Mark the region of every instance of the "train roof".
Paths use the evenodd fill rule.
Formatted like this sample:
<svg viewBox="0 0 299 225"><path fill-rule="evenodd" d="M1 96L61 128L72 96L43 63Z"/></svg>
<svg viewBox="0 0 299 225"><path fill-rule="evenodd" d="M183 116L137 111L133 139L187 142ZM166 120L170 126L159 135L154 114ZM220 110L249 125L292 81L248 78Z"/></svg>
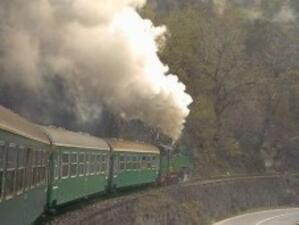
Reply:
<svg viewBox="0 0 299 225"><path fill-rule="evenodd" d="M113 149L114 151L125 152L133 152L152 153L159 154L160 152L158 148L156 146L149 144L139 142L127 141L120 139L110 139L108 140L107 140Z"/></svg>
<svg viewBox="0 0 299 225"><path fill-rule="evenodd" d="M42 128L48 135L53 145L63 147L70 147L86 149L102 150L106 150L108 151L110 150L109 146L106 142L105 140L90 135L86 133L76 132L70 131L63 128L52 127L52 126L47 127L43 126Z"/></svg>
<svg viewBox="0 0 299 225"><path fill-rule="evenodd" d="M0 106L0 129L7 131L14 134L18 135L40 142L48 144L50 144L50 141L47 135L35 124L31 122L30 122L19 115L8 109L2 106Z"/></svg>

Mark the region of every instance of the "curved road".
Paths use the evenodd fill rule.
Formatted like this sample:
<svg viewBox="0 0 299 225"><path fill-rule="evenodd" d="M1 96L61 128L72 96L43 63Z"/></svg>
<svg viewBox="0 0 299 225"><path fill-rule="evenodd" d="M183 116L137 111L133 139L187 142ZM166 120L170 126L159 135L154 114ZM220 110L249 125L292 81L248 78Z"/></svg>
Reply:
<svg viewBox="0 0 299 225"><path fill-rule="evenodd" d="M288 209L281 209L269 210L246 214L231 218L216 223L213 225L296 225L296 222L299 222L299 208L290 208Z"/></svg>

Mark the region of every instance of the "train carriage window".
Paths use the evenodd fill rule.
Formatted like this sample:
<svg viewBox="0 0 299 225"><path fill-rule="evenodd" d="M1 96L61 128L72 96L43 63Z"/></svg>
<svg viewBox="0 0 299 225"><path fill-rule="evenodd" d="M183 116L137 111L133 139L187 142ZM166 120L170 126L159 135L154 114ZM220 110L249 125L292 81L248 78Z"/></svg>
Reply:
<svg viewBox="0 0 299 225"><path fill-rule="evenodd" d="M126 157L126 170L131 170L131 157L128 155L126 155L125 159Z"/></svg>
<svg viewBox="0 0 299 225"><path fill-rule="evenodd" d="M45 159L45 153L44 149L41 149L40 153L40 157L39 172L39 183L42 184L44 183L45 173L44 175Z"/></svg>
<svg viewBox="0 0 299 225"><path fill-rule="evenodd" d="M139 170L140 168L140 157L138 154L136 157L136 169Z"/></svg>
<svg viewBox="0 0 299 225"><path fill-rule="evenodd" d="M101 173L102 159L102 155L100 154L99 153L96 157L96 170L97 174Z"/></svg>
<svg viewBox="0 0 299 225"><path fill-rule="evenodd" d="M129 161L129 168L130 170L134 169L133 155L132 157L130 154Z"/></svg>
<svg viewBox="0 0 299 225"><path fill-rule="evenodd" d="M62 178L67 178L69 175L69 170L70 156L68 152L63 152L62 157L62 164L61 162L62 168Z"/></svg>
<svg viewBox="0 0 299 225"><path fill-rule="evenodd" d="M35 149L34 154L33 172L34 180L33 178L34 182L33 180L34 185L38 185L39 183L39 165L40 157L40 153L38 149Z"/></svg>
<svg viewBox="0 0 299 225"><path fill-rule="evenodd" d="M152 156L151 161L152 159L152 163L151 167L154 171L156 169L157 165L156 160L157 162L156 157L157 156Z"/></svg>
<svg viewBox="0 0 299 225"><path fill-rule="evenodd" d="M118 173L119 167L118 163L119 165L119 157L116 153L113 157L113 161L114 161L113 165L113 169L114 173Z"/></svg>
<svg viewBox="0 0 299 225"><path fill-rule="evenodd" d="M44 163L45 159L45 153L43 148L41 151L41 164L39 169L40 183L43 184L44 184L44 180L45 176L44 173L45 161Z"/></svg>
<svg viewBox="0 0 299 225"><path fill-rule="evenodd" d="M18 150L18 160L17 166L18 164L17 175L17 182L16 187L17 193L21 193L23 191L24 185L25 167L25 148L24 146L20 146Z"/></svg>
<svg viewBox="0 0 299 225"><path fill-rule="evenodd" d="M31 187L34 187L35 173L34 174L36 159L36 151L32 149L31 154L31 180L30 184L31 182Z"/></svg>
<svg viewBox="0 0 299 225"><path fill-rule="evenodd" d="M26 175L25 178L26 176L25 182L26 190L29 190L31 186L32 177L31 179L32 173L32 167L31 169L32 165L31 166L32 162L32 150L29 148L28 147L25 151L25 161L26 169L25 173L26 171Z"/></svg>
<svg viewBox="0 0 299 225"><path fill-rule="evenodd" d="M140 154L139 159L139 168L142 169L143 169L142 164L142 156Z"/></svg>
<svg viewBox="0 0 299 225"><path fill-rule="evenodd" d="M89 175L90 173L90 154L88 153L86 153L86 162L85 166L86 170L86 174Z"/></svg>
<svg viewBox="0 0 299 225"><path fill-rule="evenodd" d="M94 161L93 154L91 153L89 153L89 174L92 175L93 175L93 169Z"/></svg>
<svg viewBox="0 0 299 225"><path fill-rule="evenodd" d="M38 153L38 162L37 167L38 175L37 182L40 184L44 183L43 182L43 167L44 153L42 149L40 149Z"/></svg>
<svg viewBox="0 0 299 225"><path fill-rule="evenodd" d="M32 175L31 179L32 177L31 183L31 187L34 187L35 186L36 176L36 169L37 153L35 149L33 149L31 155L32 156L31 165L32 170L31 171Z"/></svg>
<svg viewBox="0 0 299 225"><path fill-rule="evenodd" d="M132 169L136 170L137 168L137 157L136 156L132 156Z"/></svg>
<svg viewBox="0 0 299 225"><path fill-rule="evenodd" d="M136 156L135 169L138 170L139 168L139 156L137 154Z"/></svg>
<svg viewBox="0 0 299 225"><path fill-rule="evenodd" d="M38 150L36 150L35 153L35 164L33 173L34 175L34 184L38 185L39 183L40 185L40 174L41 158L41 153L40 149Z"/></svg>
<svg viewBox="0 0 299 225"><path fill-rule="evenodd" d="M103 154L101 158L102 158L101 171L102 173L106 173L107 167L107 155L105 154Z"/></svg>
<svg viewBox="0 0 299 225"><path fill-rule="evenodd" d="M84 174L85 159L85 154L83 153L79 153L79 166L78 170L79 170L78 172L79 176L83 176Z"/></svg>
<svg viewBox="0 0 299 225"><path fill-rule="evenodd" d="M147 168L150 169L152 168L152 165L151 156L147 156Z"/></svg>
<svg viewBox="0 0 299 225"><path fill-rule="evenodd" d="M141 158L138 154L137 159L136 166L139 171L141 167Z"/></svg>
<svg viewBox="0 0 299 225"><path fill-rule="evenodd" d="M97 172L97 166L98 162L97 157L98 154L94 153L93 156L94 154L94 162L93 166L94 168L93 167L94 171L94 174L98 173Z"/></svg>
<svg viewBox="0 0 299 225"><path fill-rule="evenodd" d="M54 157L54 179L57 180L59 179L60 163L60 156L59 154L55 154Z"/></svg>
<svg viewBox="0 0 299 225"><path fill-rule="evenodd" d="M94 153L93 155L94 157L94 164L93 162L94 165L93 166L94 174L98 173L97 172L97 167L98 163L97 158L97 154Z"/></svg>
<svg viewBox="0 0 299 225"><path fill-rule="evenodd" d="M91 153L90 158L90 174L93 175L95 174L96 164L96 155L93 153Z"/></svg>
<svg viewBox="0 0 299 225"><path fill-rule="evenodd" d="M71 161L70 176L72 177L76 177L77 175L78 158L78 154L74 152L72 153L71 154Z"/></svg>
<svg viewBox="0 0 299 225"><path fill-rule="evenodd" d="M143 156L142 163L143 163L143 167L144 169L148 169L148 156Z"/></svg>
<svg viewBox="0 0 299 225"><path fill-rule="evenodd" d="M135 164L134 160L134 156L130 156L130 169L133 170L134 170L134 164Z"/></svg>
<svg viewBox="0 0 299 225"><path fill-rule="evenodd" d="M36 184L37 168L36 170L37 158L38 157L37 152L36 150L32 150L31 155L32 159L31 157L31 169L32 167L31 172L32 173L31 180L31 187L34 187Z"/></svg>
<svg viewBox="0 0 299 225"><path fill-rule="evenodd" d="M142 169L146 169L147 167L147 156L142 156Z"/></svg>
<svg viewBox="0 0 299 225"><path fill-rule="evenodd" d="M36 162L35 166L36 164L35 171L35 184L40 184L41 182L41 171L40 167L41 169L42 159L42 152L39 148L36 152Z"/></svg>
<svg viewBox="0 0 299 225"><path fill-rule="evenodd" d="M120 155L119 162L119 167L121 171L124 171L125 169L125 156L124 155Z"/></svg>
<svg viewBox="0 0 299 225"><path fill-rule="evenodd" d="M48 159L48 155L46 150L44 148L43 151L43 156L42 167L41 171L42 169L41 175L42 173L41 177L41 181L43 185L44 183L45 185L47 176L46 171Z"/></svg>
<svg viewBox="0 0 299 225"><path fill-rule="evenodd" d="M13 196L15 188L16 172L17 160L17 156L16 145L12 143L8 145L9 146L7 154L7 162L6 175L5 194L6 198L10 198Z"/></svg>
<svg viewBox="0 0 299 225"><path fill-rule="evenodd" d="M44 149L42 152L42 160L41 175L41 182L42 184L46 184L46 177L47 179L46 173L47 163L48 155L46 151Z"/></svg>
<svg viewBox="0 0 299 225"><path fill-rule="evenodd" d="M4 177L3 179L4 170L5 152L5 142L0 140L0 201L1 201L3 194L3 181Z"/></svg>

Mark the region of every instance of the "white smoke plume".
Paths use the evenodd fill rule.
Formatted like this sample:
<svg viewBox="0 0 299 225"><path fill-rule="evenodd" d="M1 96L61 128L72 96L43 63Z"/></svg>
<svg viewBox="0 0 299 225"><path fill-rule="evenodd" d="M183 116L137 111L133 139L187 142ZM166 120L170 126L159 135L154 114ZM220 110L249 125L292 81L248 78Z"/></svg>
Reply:
<svg viewBox="0 0 299 225"><path fill-rule="evenodd" d="M47 84L47 79L53 76L60 76L66 83L69 91L76 100L75 110L80 116L82 120L88 120L95 113L100 113L103 104L115 112L128 119L139 119L151 126L158 127L161 131L175 139L179 137L183 128L185 119L189 113L188 105L192 102L191 97L185 93L185 87L175 75L168 74L168 67L162 64L157 55L158 50L157 39L162 38L166 30L163 26L155 27L151 21L143 19L136 10L145 4L145 0L0 0L0 80L11 84L22 83L39 93Z"/></svg>

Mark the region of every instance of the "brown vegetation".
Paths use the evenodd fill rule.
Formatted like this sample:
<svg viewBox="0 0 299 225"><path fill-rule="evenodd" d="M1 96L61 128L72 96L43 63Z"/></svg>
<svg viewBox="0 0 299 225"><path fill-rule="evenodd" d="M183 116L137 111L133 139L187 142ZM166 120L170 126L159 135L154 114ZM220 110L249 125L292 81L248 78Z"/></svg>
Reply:
<svg viewBox="0 0 299 225"><path fill-rule="evenodd" d="M187 85L187 89L194 99L183 138L181 142L188 144L195 158L194 162L199 173L247 172L256 173L265 171L265 161L269 160L271 169L276 166L278 170L285 170L287 166L286 162L290 152L295 151L293 140L299 135L299 63L299 33L297 15L298 5L293 1L261 1L260 5L250 3L251 1L228 1L220 11L212 1L166 1L152 0L143 10L143 15L152 19L158 24L166 24L169 32L166 44L162 46L161 57L170 67L172 72L179 75L181 80ZM253 18L254 13L260 13Z"/></svg>

